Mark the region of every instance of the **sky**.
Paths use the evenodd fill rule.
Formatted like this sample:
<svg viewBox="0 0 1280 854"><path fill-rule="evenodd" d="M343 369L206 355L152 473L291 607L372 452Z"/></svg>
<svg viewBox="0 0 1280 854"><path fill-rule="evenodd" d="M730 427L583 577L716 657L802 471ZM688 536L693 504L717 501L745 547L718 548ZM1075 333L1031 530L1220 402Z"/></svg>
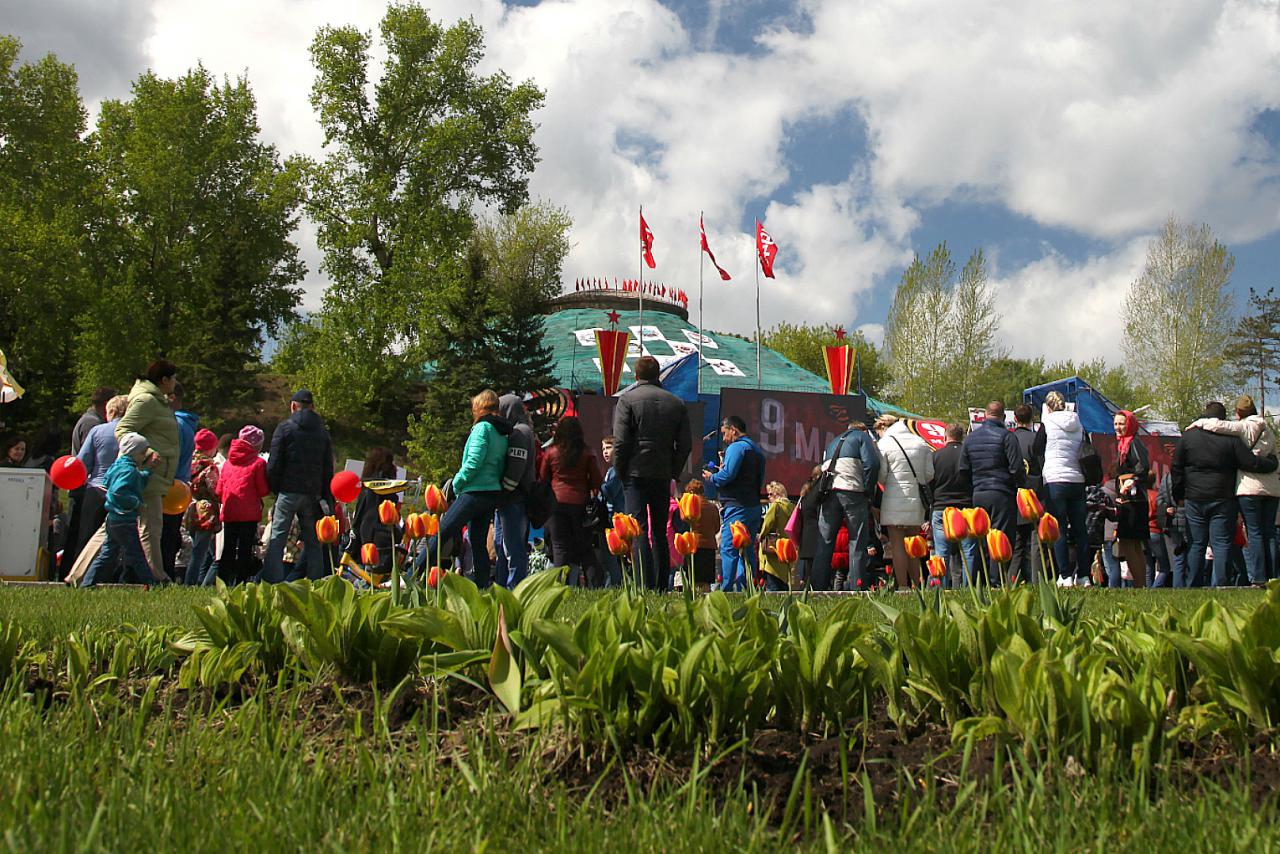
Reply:
<svg viewBox="0 0 1280 854"><path fill-rule="evenodd" d="M1232 285L1242 310L1248 289L1280 286L1280 0L1146 0L1028 3L1022 0L547 0L536 2L438 0L426 5L440 21L470 16L486 30L485 71L501 70L546 89L546 104L535 116L541 160L530 182L532 196L564 207L575 221L564 276L634 277L638 272L638 207L655 233L656 279L696 295L699 280L698 215L702 211L712 249L734 280L704 275L707 328L747 333L755 327L754 221L761 218L780 249L773 279L760 284L762 321L837 322L879 339L895 285L911 259L946 240L958 265L983 248L1003 319L1001 341L1014 356L1119 360L1123 352L1121 310L1128 285L1141 273L1149 240L1169 216L1209 226L1237 257ZM314 77L307 46L326 23L375 30L385 5L357 0L0 0L0 31L20 36L26 59L52 52L76 66L91 114L105 98L128 98L130 82L145 69L176 77L199 61L217 75L246 76L258 99L263 136L283 153L322 154L322 137L307 97ZM308 264L304 309L316 308L325 284L311 226L304 223L297 236Z"/></svg>

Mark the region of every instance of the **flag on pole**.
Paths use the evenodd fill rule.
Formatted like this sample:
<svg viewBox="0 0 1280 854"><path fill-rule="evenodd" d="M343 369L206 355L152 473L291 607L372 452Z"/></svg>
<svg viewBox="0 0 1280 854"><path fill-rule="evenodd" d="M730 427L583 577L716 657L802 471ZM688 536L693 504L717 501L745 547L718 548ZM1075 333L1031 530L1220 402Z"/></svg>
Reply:
<svg viewBox="0 0 1280 854"><path fill-rule="evenodd" d="M730 274L719 265L709 246L705 231L702 217L700 216L699 224L701 241L701 248L709 257L723 281L727 281L731 280Z"/></svg>
<svg viewBox="0 0 1280 854"><path fill-rule="evenodd" d="M640 236L642 252L645 264L651 269L656 269L656 264L652 252L654 237L641 212L639 220Z"/></svg>
<svg viewBox="0 0 1280 854"><path fill-rule="evenodd" d="M764 228L761 222L757 220L756 225L756 233L757 251L759 258L762 272L768 278L774 278L773 269L773 262L778 252L778 248L769 234Z"/></svg>

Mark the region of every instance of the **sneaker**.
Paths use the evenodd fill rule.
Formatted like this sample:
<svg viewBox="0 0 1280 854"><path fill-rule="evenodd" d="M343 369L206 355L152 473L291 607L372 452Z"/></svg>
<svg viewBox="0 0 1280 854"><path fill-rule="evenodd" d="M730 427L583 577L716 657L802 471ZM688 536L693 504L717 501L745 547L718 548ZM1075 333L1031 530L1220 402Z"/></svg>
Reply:
<svg viewBox="0 0 1280 854"><path fill-rule="evenodd" d="M1075 585L1075 580L1070 577L1063 577L1061 576L1057 578L1056 583L1058 587L1065 588L1071 587Z"/></svg>
<svg viewBox="0 0 1280 854"><path fill-rule="evenodd" d="M1088 588L1093 586L1092 581L1087 577L1083 577L1076 580L1075 586L1084 588Z"/></svg>

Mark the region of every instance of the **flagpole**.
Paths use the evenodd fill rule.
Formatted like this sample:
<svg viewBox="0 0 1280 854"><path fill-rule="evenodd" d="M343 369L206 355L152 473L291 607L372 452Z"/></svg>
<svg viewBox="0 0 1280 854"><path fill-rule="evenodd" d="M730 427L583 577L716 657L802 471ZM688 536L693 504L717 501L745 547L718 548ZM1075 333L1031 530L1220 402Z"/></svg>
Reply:
<svg viewBox="0 0 1280 854"><path fill-rule="evenodd" d="M698 298L699 318L698 331L699 339L697 343L698 359L696 389L697 393L701 394L701 385L704 329L703 324L703 285L704 255L701 245L703 227L702 222L703 212L700 210L700 225L699 256L700 260L699 269L699 289Z"/></svg>
<svg viewBox="0 0 1280 854"><path fill-rule="evenodd" d="M640 354L644 356L644 334L643 311L644 270L645 266L645 242L643 238L640 241L640 259L639 264L640 274L638 290L639 320L639 344ZM641 204L638 211L642 220L643 215L643 206Z"/></svg>
<svg viewBox="0 0 1280 854"><path fill-rule="evenodd" d="M756 362L757 384L759 390L762 386L761 363L761 339L760 316L760 264L762 260L759 256L755 265L756 304ZM757 235L757 254L760 255L760 248L758 244L759 237Z"/></svg>

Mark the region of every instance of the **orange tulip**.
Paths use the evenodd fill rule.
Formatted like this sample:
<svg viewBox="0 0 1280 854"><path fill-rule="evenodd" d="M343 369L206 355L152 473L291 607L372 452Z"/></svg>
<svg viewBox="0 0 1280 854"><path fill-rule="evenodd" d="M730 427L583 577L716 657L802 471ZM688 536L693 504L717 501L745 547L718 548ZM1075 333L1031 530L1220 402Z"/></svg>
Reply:
<svg viewBox="0 0 1280 854"><path fill-rule="evenodd" d="M794 564L798 559L798 549L794 541L789 538L782 537L778 540L775 548L775 552L778 559L788 564Z"/></svg>
<svg viewBox="0 0 1280 854"><path fill-rule="evenodd" d="M640 533L640 528L639 521L633 516L622 513L615 513L613 517L613 528L619 535L629 543Z"/></svg>
<svg viewBox="0 0 1280 854"><path fill-rule="evenodd" d="M606 542L609 552L616 557L627 556L630 552L630 541L621 535L616 527L605 530Z"/></svg>
<svg viewBox="0 0 1280 854"><path fill-rule="evenodd" d="M974 538L982 538L986 536L991 529L990 524L990 517L986 510L980 507L975 507L963 511L969 528L969 537Z"/></svg>
<svg viewBox="0 0 1280 854"><path fill-rule="evenodd" d="M940 555L933 555L928 559L927 564L928 571L930 576L935 579L940 579L946 576L947 570L947 566L945 558Z"/></svg>
<svg viewBox="0 0 1280 854"><path fill-rule="evenodd" d="M445 571L440 567L434 566L429 569L427 579L427 583L430 588L436 588L442 580Z"/></svg>
<svg viewBox="0 0 1280 854"><path fill-rule="evenodd" d="M988 553L991 559L1001 564L1008 563L1012 557L1012 547L1008 536L1002 531L998 529L993 529L986 535L986 541Z"/></svg>
<svg viewBox="0 0 1280 854"><path fill-rule="evenodd" d="M379 552L375 543L365 543L361 549L361 560L364 565L368 566L372 566L379 563Z"/></svg>
<svg viewBox="0 0 1280 854"><path fill-rule="evenodd" d="M676 551L680 556L685 557L691 555L697 551L697 536L696 532L689 531L676 534L674 541Z"/></svg>
<svg viewBox="0 0 1280 854"><path fill-rule="evenodd" d="M422 532L421 536L426 537L434 536L438 533L439 527L439 516L432 514L420 514L419 517Z"/></svg>
<svg viewBox="0 0 1280 854"><path fill-rule="evenodd" d="M385 525L392 526L400 521L400 512L397 504L390 500L385 500L378 506L378 513L380 521Z"/></svg>
<svg viewBox="0 0 1280 854"><path fill-rule="evenodd" d="M316 536L318 541L323 544L331 544L336 542L339 537L339 526L337 518L333 516L325 516L316 521Z"/></svg>
<svg viewBox="0 0 1280 854"><path fill-rule="evenodd" d="M967 518L962 510L952 507L948 507L943 512L943 528L945 539L950 542L957 543L969 536L969 528Z"/></svg>
<svg viewBox="0 0 1280 854"><path fill-rule="evenodd" d="M1038 525L1037 534L1040 541L1045 544L1052 544L1061 538L1061 532L1059 524L1053 514L1046 512L1040 519Z"/></svg>
<svg viewBox="0 0 1280 854"><path fill-rule="evenodd" d="M924 537L916 535L905 538L904 543L905 549L908 557L915 559L921 559L927 557L929 553L929 549Z"/></svg>
<svg viewBox="0 0 1280 854"><path fill-rule="evenodd" d="M730 529L732 541L731 542L733 548L740 551L750 546L752 541L751 535L744 523L739 521L731 522Z"/></svg>
<svg viewBox="0 0 1280 854"><path fill-rule="evenodd" d="M694 493L685 493L679 500L678 504L681 516L685 522L692 523L699 521L702 511L702 497Z"/></svg>
<svg viewBox="0 0 1280 854"><path fill-rule="evenodd" d="M438 515L444 511L447 507L447 502L444 497L443 492L434 484L429 484L426 488L424 495L425 506L429 513Z"/></svg>
<svg viewBox="0 0 1280 854"><path fill-rule="evenodd" d="M1037 495L1033 490L1026 488L1020 488L1017 494L1017 504L1020 517L1023 521L1030 522L1038 521L1045 511L1042 503Z"/></svg>

